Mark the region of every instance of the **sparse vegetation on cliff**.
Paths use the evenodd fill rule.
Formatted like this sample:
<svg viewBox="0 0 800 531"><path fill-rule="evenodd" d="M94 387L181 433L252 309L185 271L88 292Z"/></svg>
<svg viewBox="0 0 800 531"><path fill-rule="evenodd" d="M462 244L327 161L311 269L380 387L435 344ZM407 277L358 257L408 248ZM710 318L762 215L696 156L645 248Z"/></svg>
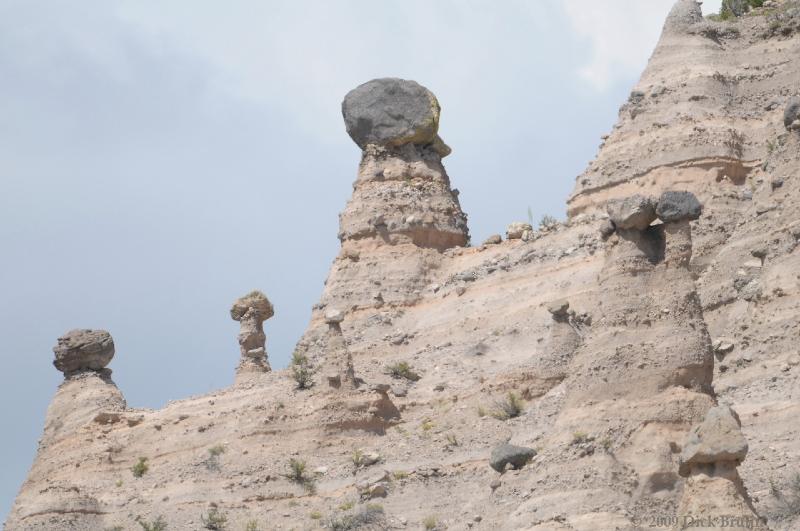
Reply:
<svg viewBox="0 0 800 531"><path fill-rule="evenodd" d="M136 521L141 527L145 531L167 531L167 524L163 517L159 516L154 520L152 522L148 522L142 519L141 515L140 517L137 517Z"/></svg>
<svg viewBox="0 0 800 531"><path fill-rule="evenodd" d="M137 463L133 465L132 469L132 473L135 478L140 478L144 476L149 470L148 459L145 457L139 457Z"/></svg>
<svg viewBox="0 0 800 531"><path fill-rule="evenodd" d="M418 381L420 377L413 369L409 363L403 361L392 364L386 367L386 373L397 379L405 379L411 381Z"/></svg>
<svg viewBox="0 0 800 531"><path fill-rule="evenodd" d="M297 384L297 389L309 389L313 384L313 377L314 371L309 360L305 355L295 351L293 354L291 364L291 369L293 378Z"/></svg>
<svg viewBox="0 0 800 531"><path fill-rule="evenodd" d="M201 515L201 521L205 529L213 531L225 531L227 524L227 516L219 511L217 507L212 507L205 515Z"/></svg>
<svg viewBox="0 0 800 531"><path fill-rule="evenodd" d="M327 528L333 531L352 531L366 526L380 523L384 518L384 511L383 507L377 504L370 504L354 514L329 518L327 524Z"/></svg>
<svg viewBox="0 0 800 531"><path fill-rule="evenodd" d="M500 420L508 420L520 416L524 409L524 403L520 397L515 392L509 392L505 398L496 402L494 411L492 412L492 416Z"/></svg>
<svg viewBox="0 0 800 531"><path fill-rule="evenodd" d="M707 18L717 21L727 21L734 20L739 16L744 15L748 9L762 7L764 3L764 0L723 0L718 14L711 15Z"/></svg>
<svg viewBox="0 0 800 531"><path fill-rule="evenodd" d="M312 493L316 490L314 479L306 474L307 466L305 461L299 459L291 458L288 463L289 467L289 472L283 476L295 483L302 485L305 490Z"/></svg>

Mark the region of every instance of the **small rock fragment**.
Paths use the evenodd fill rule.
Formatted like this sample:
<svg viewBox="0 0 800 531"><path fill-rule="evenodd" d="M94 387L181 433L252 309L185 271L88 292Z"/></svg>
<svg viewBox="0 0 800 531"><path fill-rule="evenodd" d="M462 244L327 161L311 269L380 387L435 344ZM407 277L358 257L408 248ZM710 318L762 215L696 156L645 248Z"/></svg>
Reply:
<svg viewBox="0 0 800 531"><path fill-rule="evenodd" d="M483 246L494 245L502 243L502 239L501 235L497 234L495 234L490 236L483 242Z"/></svg>
<svg viewBox="0 0 800 531"><path fill-rule="evenodd" d="M508 240L517 239L522 239L525 232L533 230L532 226L528 223L522 222L513 222L508 225L506 232L506 236Z"/></svg>

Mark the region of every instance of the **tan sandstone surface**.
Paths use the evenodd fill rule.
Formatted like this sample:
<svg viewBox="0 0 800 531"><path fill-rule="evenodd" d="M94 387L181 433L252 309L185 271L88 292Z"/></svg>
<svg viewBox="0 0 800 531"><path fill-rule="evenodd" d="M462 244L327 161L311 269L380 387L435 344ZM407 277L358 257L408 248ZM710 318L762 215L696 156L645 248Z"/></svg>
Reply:
<svg viewBox="0 0 800 531"><path fill-rule="evenodd" d="M239 367L232 342L231 388L170 403L161 410L128 408L107 367L116 350L109 334L77 329L58 340L55 364L66 375L50 406L36 459L5 524L5 530L155 530L161 521L171 530L456 529L489 530L800 529L800 249L800 121L794 121L793 98L800 96L800 1L772 2L727 23L703 19L695 0L679 0L668 17L661 40L616 124L568 199L568 220L536 228L513 223L507 235L470 248L467 222L442 160L451 150L437 134L441 108L434 95L416 83L390 78L368 82L346 96L343 111L348 132L363 153L352 195L339 220L341 246L290 369L271 370L263 325L274 310L264 293L253 292L235 302L230 316L241 323Z"/></svg>

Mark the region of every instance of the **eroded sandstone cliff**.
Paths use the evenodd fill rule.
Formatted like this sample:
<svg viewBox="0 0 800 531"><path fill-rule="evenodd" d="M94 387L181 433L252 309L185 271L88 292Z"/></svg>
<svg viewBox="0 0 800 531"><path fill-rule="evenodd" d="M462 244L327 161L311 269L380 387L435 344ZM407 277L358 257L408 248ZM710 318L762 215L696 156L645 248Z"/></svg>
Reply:
<svg viewBox="0 0 800 531"><path fill-rule="evenodd" d="M727 23L704 20L695 0L677 1L653 57L594 162L577 180L566 221L534 229L519 223L479 247L470 247L466 219L442 161L451 151L438 136L439 102L417 83L394 79L373 80L349 93L342 108L348 131L363 153L353 194L340 218L341 249L289 370L270 371L262 323L273 314L270 302L258 292L237 301L230 314L242 324L240 362L235 385L211 394L174 402L159 411L128 409L106 366L114 353L113 341L103 332L75 331L56 346L57 366L66 376L49 409L38 455L5 526L9 530L134 530L164 522L171 529L390 529L629 530L647 528L767 528L786 531L800 527L799 433L800 229L800 124L794 97L800 95L800 7L797 2L771 3Z"/></svg>

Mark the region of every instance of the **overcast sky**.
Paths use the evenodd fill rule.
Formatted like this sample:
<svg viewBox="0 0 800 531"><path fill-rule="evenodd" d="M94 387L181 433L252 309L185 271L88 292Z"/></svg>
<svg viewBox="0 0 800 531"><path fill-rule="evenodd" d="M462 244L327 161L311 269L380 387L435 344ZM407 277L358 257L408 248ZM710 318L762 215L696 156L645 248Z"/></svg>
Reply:
<svg viewBox="0 0 800 531"><path fill-rule="evenodd" d="M563 218L565 198L616 118L617 110L646 64L672 0L380 0L207 1L191 0L1 0L0 9L0 335L3 339L0 378L0 461L0 521L4 518L34 456L47 406L63 376L52 367L52 347L61 333L76 327L108 329L115 339L114 378L133 407L161 407L165 402L229 385L238 359L237 324L227 315L232 300L254 288L262 289L276 306L276 316L265 324L272 367L284 367L303 330L338 247L336 218L349 196L361 153L345 134L339 106L346 91L372 78L390 76L414 79L434 91L443 106L440 134L454 150L445 162L468 217L474 243L503 230L509 222L549 214Z"/></svg>

